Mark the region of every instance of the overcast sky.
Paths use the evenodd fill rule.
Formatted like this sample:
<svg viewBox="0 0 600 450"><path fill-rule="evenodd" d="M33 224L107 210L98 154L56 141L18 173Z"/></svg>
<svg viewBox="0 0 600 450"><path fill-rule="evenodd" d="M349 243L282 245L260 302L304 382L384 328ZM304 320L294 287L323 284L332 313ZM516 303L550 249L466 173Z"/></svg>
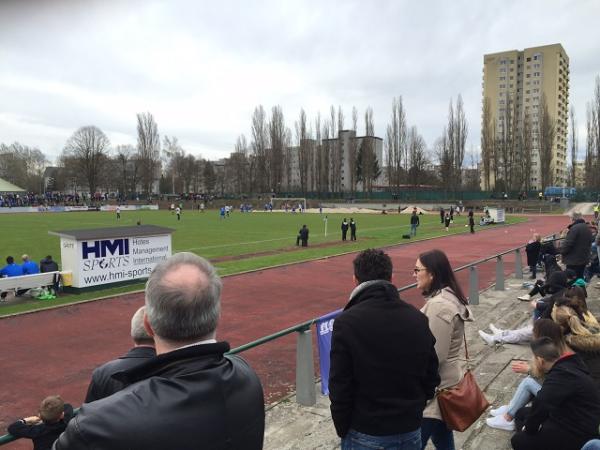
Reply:
<svg viewBox="0 0 600 450"><path fill-rule="evenodd" d="M49 1L1 1L0 6L0 143L15 142L38 147L54 160L71 134L80 126L96 125L108 135L113 146L136 142L136 112L152 112L162 136L176 136L186 151L212 160L229 155L239 134L250 135L251 113L259 103L267 109L280 104L291 129L302 106L312 120L319 111L327 116L331 104L343 107L348 129L353 105L360 112L359 133L365 132L362 116L366 107L373 107L377 136L384 137L393 97L402 95L410 125L416 125L430 148L443 129L450 99L462 94L469 124L468 146L479 147L483 54L561 42L571 61L571 105L575 107L580 130L580 149L584 144L586 102L592 98L595 76L600 74L600 1L385 1L381 0L363 1L205 1L183 0L157 1Z"/></svg>

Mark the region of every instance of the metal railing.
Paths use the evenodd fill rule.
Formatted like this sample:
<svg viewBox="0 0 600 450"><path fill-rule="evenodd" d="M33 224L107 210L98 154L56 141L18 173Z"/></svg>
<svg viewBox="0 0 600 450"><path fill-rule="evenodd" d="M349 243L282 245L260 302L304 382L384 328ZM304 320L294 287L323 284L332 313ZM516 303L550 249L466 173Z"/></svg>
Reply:
<svg viewBox="0 0 600 450"><path fill-rule="evenodd" d="M258 339L230 350L227 354L237 354L294 333L298 333L296 341L296 402L305 406L312 406L316 404L316 390L314 372L313 350L311 328L320 318L315 318ZM504 290L505 286L504 263L503 256L514 253L515 257L515 265L514 269L515 277L519 279L523 279L523 269L521 257L521 251L526 246L524 245L510 249L459 267L454 269L455 273L469 269L469 305L479 305L479 279L477 266L496 259L496 264L494 290ZM9 434L0 436L0 446L18 439ZM416 282L397 289L400 293L416 287ZM557 242L556 235L544 237L545 242Z"/></svg>

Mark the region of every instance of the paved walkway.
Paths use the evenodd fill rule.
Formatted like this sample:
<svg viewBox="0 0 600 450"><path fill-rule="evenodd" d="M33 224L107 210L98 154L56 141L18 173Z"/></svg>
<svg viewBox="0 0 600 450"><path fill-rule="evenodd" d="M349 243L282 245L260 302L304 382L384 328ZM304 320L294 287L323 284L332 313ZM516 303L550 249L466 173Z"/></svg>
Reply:
<svg viewBox="0 0 600 450"><path fill-rule="evenodd" d="M490 347L484 344L477 333L478 329L486 329L491 322L504 329L510 329L519 327L530 319L530 310L527 302L521 302L515 298L527 292L522 286L523 281L512 278L507 281L504 291L487 290L480 296L480 305L472 306L475 320L466 327L468 345L474 366L474 372L481 388L485 390L488 401L495 407L503 404L507 404L523 376L514 374L510 368L510 364L513 359L531 359L528 345L505 345ZM296 404L294 396L268 410L264 450L323 450L339 449L339 440L335 433L330 414L328 397L320 395L320 386L317 385L318 399L315 407L303 407ZM455 433L456 448L467 450L509 450L511 433L487 427L484 419L488 417L485 413L476 423L463 433ZM595 314L600 313L600 289L590 288L588 303ZM593 284L597 282L595 277Z"/></svg>

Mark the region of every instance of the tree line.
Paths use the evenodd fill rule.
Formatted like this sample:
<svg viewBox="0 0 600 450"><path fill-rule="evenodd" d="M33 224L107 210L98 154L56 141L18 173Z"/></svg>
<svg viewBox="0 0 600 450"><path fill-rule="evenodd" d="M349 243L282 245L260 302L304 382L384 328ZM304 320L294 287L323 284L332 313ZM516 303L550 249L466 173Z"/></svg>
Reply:
<svg viewBox="0 0 600 450"><path fill-rule="evenodd" d="M78 188L93 192L104 190L123 194L160 192L165 193L200 192L238 195L265 192L307 192L353 194L358 190L371 191L377 187L397 192L408 187L424 185L454 190L463 186L469 189L478 189L479 182L476 170L463 180L465 147L468 131L462 99L460 94L455 104L450 100L447 123L433 149L429 148L415 125L409 125L402 97L394 98L381 149L382 157L377 156L377 138L373 110L368 106L362 114L353 106L348 122L342 108L331 106L327 114L318 113L310 119L302 108L291 126L287 124L281 106L273 106L268 113L262 105L255 107L251 117L249 140L243 133L238 136L231 155L218 161L210 161L185 151L176 136L164 136L161 142L157 124L151 112L137 114L137 145L118 145L113 148L107 136L99 127L92 125L78 128L65 144L49 190L63 191ZM43 173L48 161L41 150L16 144L0 146L0 176L33 192L43 192ZM339 139L345 132L347 139Z"/></svg>

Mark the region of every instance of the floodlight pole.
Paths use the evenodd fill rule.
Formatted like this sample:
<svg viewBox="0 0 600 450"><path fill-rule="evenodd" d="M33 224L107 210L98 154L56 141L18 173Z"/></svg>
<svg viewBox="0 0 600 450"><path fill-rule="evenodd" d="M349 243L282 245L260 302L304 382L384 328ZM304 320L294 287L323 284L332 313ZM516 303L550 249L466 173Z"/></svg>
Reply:
<svg viewBox="0 0 600 450"><path fill-rule="evenodd" d="M324 235L326 238L327 234L327 229L328 219L327 214L324 219L325 224L325 228Z"/></svg>

